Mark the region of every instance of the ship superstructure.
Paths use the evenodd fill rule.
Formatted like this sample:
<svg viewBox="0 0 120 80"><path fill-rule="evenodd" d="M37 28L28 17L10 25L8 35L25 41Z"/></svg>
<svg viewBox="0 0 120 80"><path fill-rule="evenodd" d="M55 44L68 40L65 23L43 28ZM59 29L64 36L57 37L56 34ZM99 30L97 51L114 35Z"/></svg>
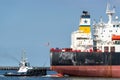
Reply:
<svg viewBox="0 0 120 80"><path fill-rule="evenodd" d="M31 67L29 62L28 62L26 57L25 56L25 51L23 51L23 52L19 66L20 67L18 71L18 73L24 73L31 69L33 69L33 67Z"/></svg>
<svg viewBox="0 0 120 80"><path fill-rule="evenodd" d="M72 41L71 46L71 48L74 50L79 50L83 52L84 50L84 52L87 51L91 50L93 46L93 41L91 32L91 28L90 25L91 27L90 22L90 15L87 11L83 11L83 15L82 13L79 24L79 29L76 31L72 33L71 38L71 43Z"/></svg>
<svg viewBox="0 0 120 80"><path fill-rule="evenodd" d="M83 11L83 15L82 13L80 20L79 28L78 30L73 32L72 34L71 41L72 39L71 44L71 48L74 50L80 50L82 52L90 52L94 50L94 51L107 52L120 52L120 44L119 46L120 42L120 22L118 20L118 16L115 17L114 22L113 19L113 15L115 14L115 10L113 7L113 10L110 10L110 5L108 4L107 6L106 13L108 16L108 21L107 23L103 22L102 18L101 17L100 22L96 23L93 24L93 29L94 33L92 38L90 23L90 16L88 12L87 11Z"/></svg>
<svg viewBox="0 0 120 80"><path fill-rule="evenodd" d="M118 17L117 15L113 21L113 15L115 14L115 10L113 7L113 10L110 10L110 5L108 4L107 6L106 13L108 16L108 21L109 22L105 23L102 21L102 17L99 23L95 23L93 24L94 30L94 35L93 33L94 37L94 46L95 44L94 50L100 50L102 52L120 52L120 22L118 21Z"/></svg>
<svg viewBox="0 0 120 80"><path fill-rule="evenodd" d="M120 21L118 20L118 16L114 16L115 12L115 8L113 7L111 10L110 4L107 4L106 13L108 16L108 22L104 23L101 16L99 23L98 21L98 23L94 21L91 29L91 21L89 12L85 11L84 10L80 18L79 26L78 30L73 32L71 35L71 47L69 48L51 48L50 52L51 60L51 69L57 71L59 74L64 75L66 74L70 76L80 76L105 77L118 77L120 78L120 38ZM90 32L93 31L93 34Z"/></svg>

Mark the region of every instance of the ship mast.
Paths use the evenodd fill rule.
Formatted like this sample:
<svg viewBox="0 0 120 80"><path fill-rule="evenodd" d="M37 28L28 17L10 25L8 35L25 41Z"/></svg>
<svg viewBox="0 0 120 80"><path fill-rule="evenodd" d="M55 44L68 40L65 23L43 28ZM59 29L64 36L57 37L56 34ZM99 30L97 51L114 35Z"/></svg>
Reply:
<svg viewBox="0 0 120 80"><path fill-rule="evenodd" d="M25 55L25 49L24 51L23 49L22 54L21 60L19 65L20 67L25 66L23 67L27 66L25 67L30 66L29 62L27 60L26 55L25 57L26 53Z"/></svg>
<svg viewBox="0 0 120 80"><path fill-rule="evenodd" d="M25 56L25 49L24 51L23 49L22 54L21 60L19 66L20 67L18 71L19 72L27 72L28 69L32 69L33 68L29 66L31 65L27 62L27 58Z"/></svg>
<svg viewBox="0 0 120 80"><path fill-rule="evenodd" d="M106 13L108 16L108 20L109 18L108 23L109 24L113 23L112 22L112 16L114 15L115 11L115 7L113 7L113 10L110 10L110 5L111 4L107 3Z"/></svg>
<svg viewBox="0 0 120 80"><path fill-rule="evenodd" d="M21 59L22 62L26 62L25 51L24 49L23 52Z"/></svg>

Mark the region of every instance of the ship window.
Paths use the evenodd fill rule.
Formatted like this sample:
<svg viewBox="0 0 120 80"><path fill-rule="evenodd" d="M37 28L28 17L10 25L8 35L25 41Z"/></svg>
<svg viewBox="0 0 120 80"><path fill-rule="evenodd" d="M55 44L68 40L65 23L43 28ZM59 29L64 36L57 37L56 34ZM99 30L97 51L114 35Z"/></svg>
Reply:
<svg viewBox="0 0 120 80"><path fill-rule="evenodd" d="M119 25L116 26L119 27Z"/></svg>
<svg viewBox="0 0 120 80"><path fill-rule="evenodd" d="M115 44L120 44L120 41L115 41Z"/></svg>
<svg viewBox="0 0 120 80"><path fill-rule="evenodd" d="M112 26L115 27L115 25Z"/></svg>
<svg viewBox="0 0 120 80"><path fill-rule="evenodd" d="M110 46L110 51L113 52L115 52L115 47L113 45L111 48Z"/></svg>
<svg viewBox="0 0 120 80"><path fill-rule="evenodd" d="M89 39L87 38L78 37L75 39L79 40L84 39Z"/></svg>
<svg viewBox="0 0 120 80"><path fill-rule="evenodd" d="M109 32L112 32L112 30L109 30Z"/></svg>
<svg viewBox="0 0 120 80"><path fill-rule="evenodd" d="M105 46L104 48L104 52L108 52L109 49L108 46Z"/></svg>
<svg viewBox="0 0 120 80"><path fill-rule="evenodd" d="M97 47L93 47L93 49L96 53L97 50Z"/></svg>

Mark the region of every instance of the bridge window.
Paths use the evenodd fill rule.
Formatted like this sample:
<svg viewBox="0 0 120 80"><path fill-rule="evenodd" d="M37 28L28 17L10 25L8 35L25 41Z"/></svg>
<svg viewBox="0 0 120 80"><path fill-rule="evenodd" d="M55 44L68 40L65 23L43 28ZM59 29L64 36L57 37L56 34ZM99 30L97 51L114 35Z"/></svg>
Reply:
<svg viewBox="0 0 120 80"><path fill-rule="evenodd" d="M109 32L112 32L112 30L109 30Z"/></svg>
<svg viewBox="0 0 120 80"><path fill-rule="evenodd" d="M87 38L78 37L75 39L79 40L84 39L85 40L89 38Z"/></svg>
<svg viewBox="0 0 120 80"><path fill-rule="evenodd" d="M118 41L114 41L116 42L114 43L119 45L120 43L120 41L116 40Z"/></svg>
<svg viewBox="0 0 120 80"><path fill-rule="evenodd" d="M119 25L116 26L119 27Z"/></svg>

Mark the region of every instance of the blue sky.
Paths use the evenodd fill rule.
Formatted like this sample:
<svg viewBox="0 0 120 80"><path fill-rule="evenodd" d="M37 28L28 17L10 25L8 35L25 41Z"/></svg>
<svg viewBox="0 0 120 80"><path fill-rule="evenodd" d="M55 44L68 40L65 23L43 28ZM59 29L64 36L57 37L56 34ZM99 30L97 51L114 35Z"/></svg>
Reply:
<svg viewBox="0 0 120 80"><path fill-rule="evenodd" d="M18 60L20 60L21 54L23 49L27 50L26 51L26 55L28 59L32 66L44 66L42 65L49 66L50 64L49 49L52 47L70 47L71 41L71 33L76 30L78 29L79 21L80 16L83 10L86 10L90 12L92 20L96 19L98 22L101 15L105 21L107 20L107 16L105 13L107 1L111 1L109 2L116 6L116 15L120 16L120 0L0 0L0 66L18 66ZM49 41L50 45L50 47L46 46L46 45Z"/></svg>

